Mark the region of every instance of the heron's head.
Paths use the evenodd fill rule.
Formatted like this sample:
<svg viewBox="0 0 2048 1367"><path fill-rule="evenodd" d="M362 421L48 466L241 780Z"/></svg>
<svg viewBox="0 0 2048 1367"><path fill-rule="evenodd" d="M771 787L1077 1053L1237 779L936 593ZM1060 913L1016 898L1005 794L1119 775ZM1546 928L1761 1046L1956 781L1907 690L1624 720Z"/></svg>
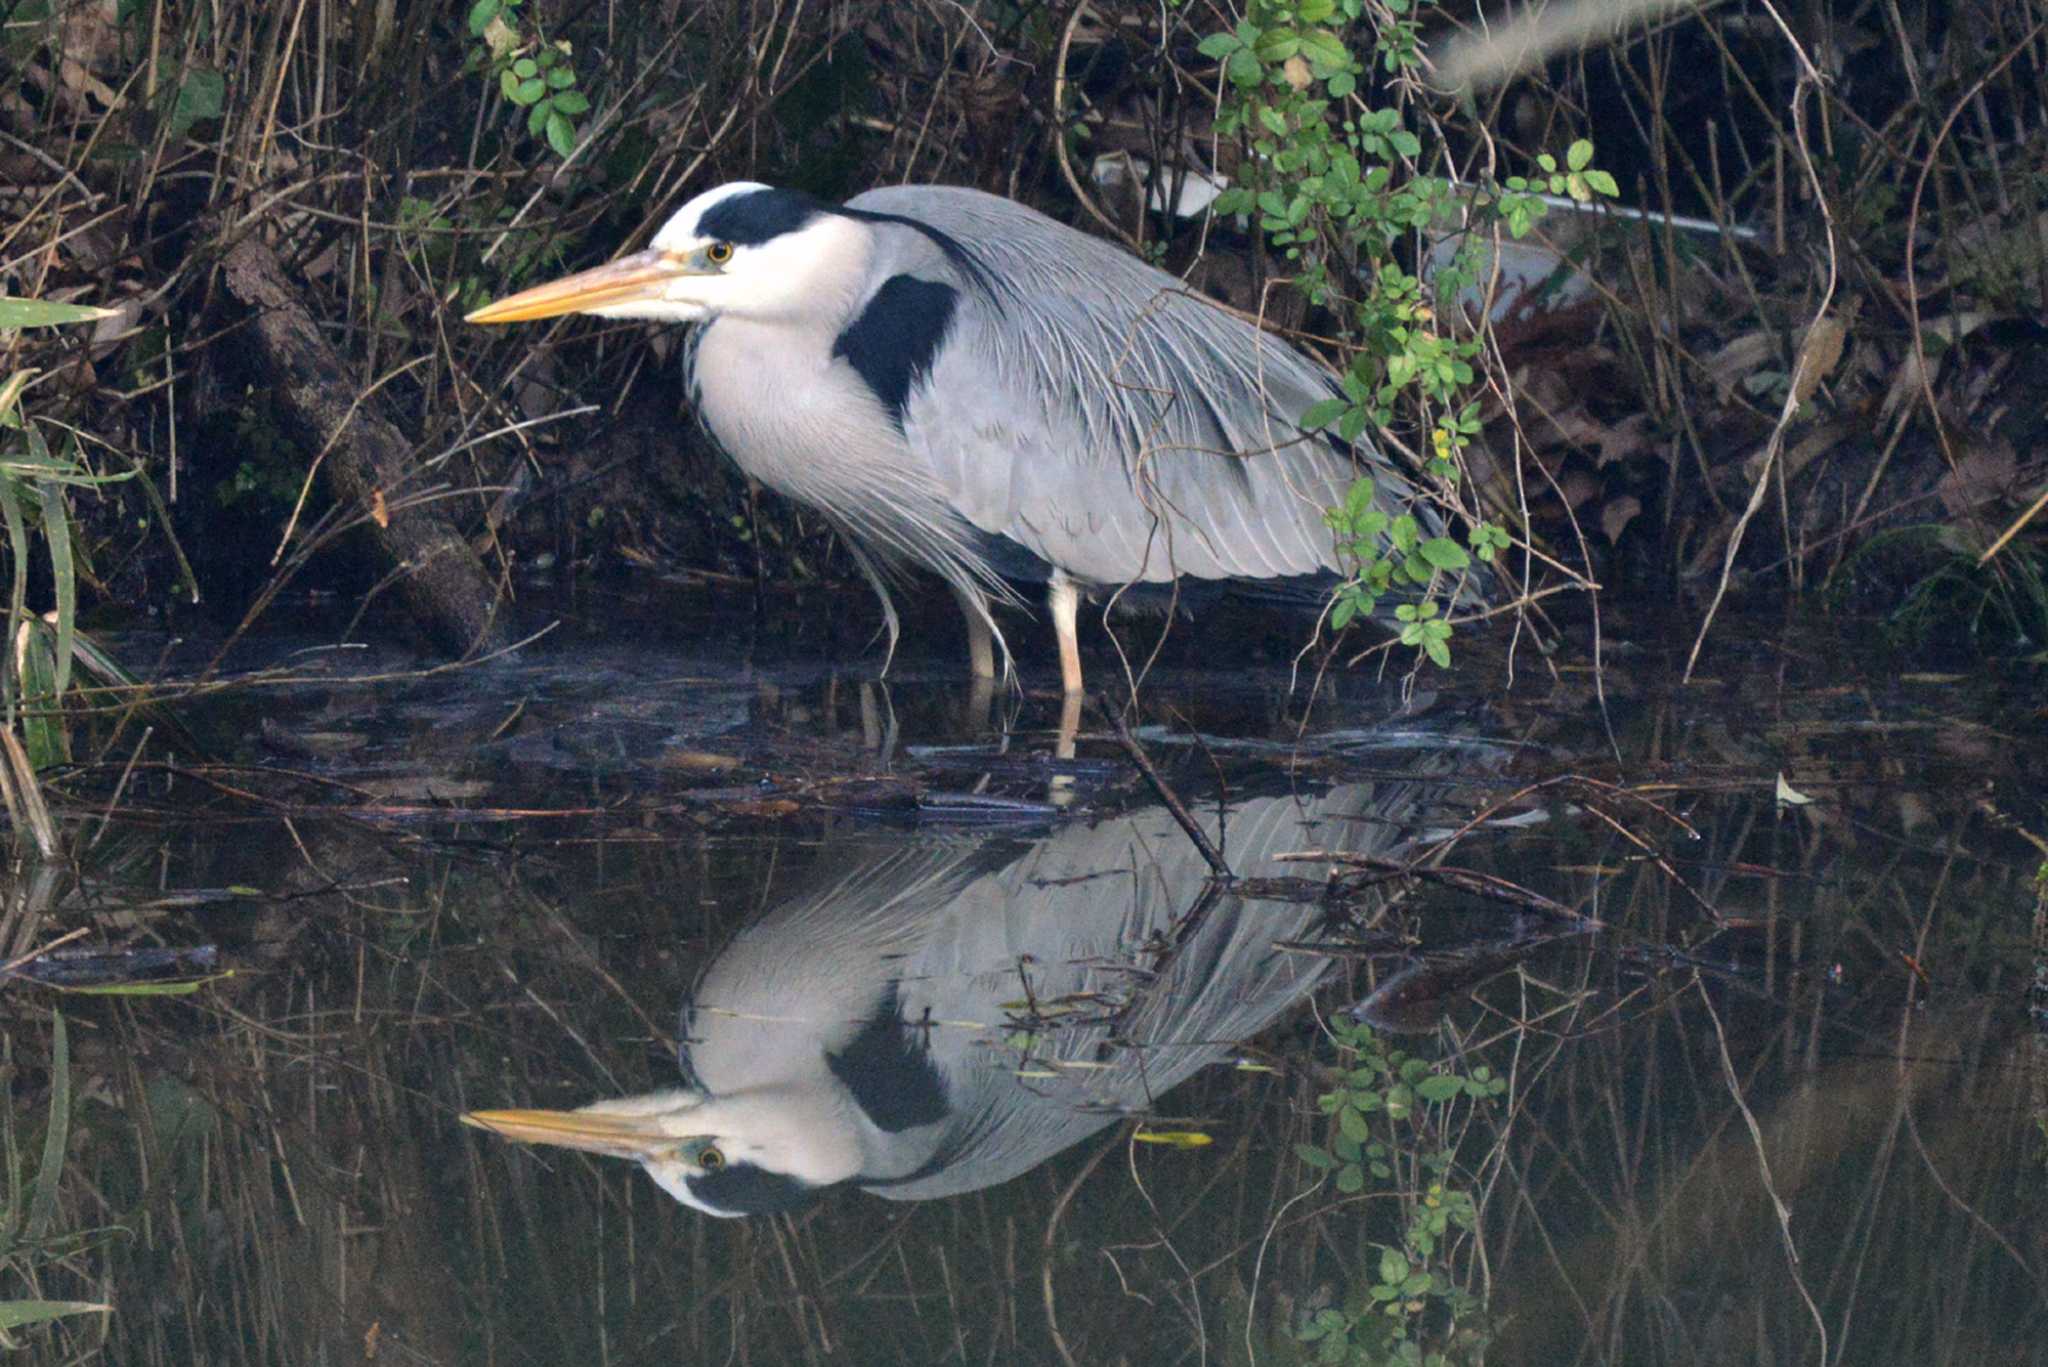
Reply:
<svg viewBox="0 0 2048 1367"><path fill-rule="evenodd" d="M767 1088L717 1097L684 1088L598 1103L573 1111L507 1110L463 1114L464 1123L522 1142L560 1146L639 1162L665 1191L692 1208L720 1217L774 1213L802 1207L827 1188L858 1176L863 1162L858 1140L830 1100L793 1088Z"/></svg>
<svg viewBox="0 0 2048 1367"><path fill-rule="evenodd" d="M773 320L835 314L840 306L849 306L868 265L869 235L863 224L800 192L746 182L722 186L691 199L656 233L650 248L605 265L523 291L469 313L467 322L510 323L574 313L688 323L725 315Z"/></svg>

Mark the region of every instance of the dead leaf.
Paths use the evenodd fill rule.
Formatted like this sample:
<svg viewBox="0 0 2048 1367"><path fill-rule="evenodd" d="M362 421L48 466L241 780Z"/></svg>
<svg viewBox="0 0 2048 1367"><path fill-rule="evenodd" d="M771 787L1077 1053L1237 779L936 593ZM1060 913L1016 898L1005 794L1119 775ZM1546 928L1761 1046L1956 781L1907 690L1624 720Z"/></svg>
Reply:
<svg viewBox="0 0 2048 1367"><path fill-rule="evenodd" d="M1575 511L1583 504L1600 492L1600 482L1589 473L1579 469L1573 469L1565 472L1558 480L1558 490L1567 507Z"/></svg>
<svg viewBox="0 0 2048 1367"><path fill-rule="evenodd" d="M1601 510L1601 524L1603 532L1611 544L1617 543L1621 533L1632 520L1640 513L1642 505L1639 499L1632 495L1622 495L1607 502Z"/></svg>
<svg viewBox="0 0 2048 1367"><path fill-rule="evenodd" d="M667 752L662 761L668 768L697 772L720 772L738 767L740 760L735 757L708 752L684 750Z"/></svg>
<svg viewBox="0 0 2048 1367"><path fill-rule="evenodd" d="M724 810L734 815L777 819L794 814L800 810L800 804L794 800L782 798L735 802L725 805Z"/></svg>
<svg viewBox="0 0 2048 1367"><path fill-rule="evenodd" d="M1909 400L1932 388L1938 378L1948 347L1942 347L1929 358L1909 349L1901 358L1879 412L1880 420L1888 421ZM1939 343L1960 341L1994 316L1982 310L1922 320L1921 336Z"/></svg>
<svg viewBox="0 0 2048 1367"><path fill-rule="evenodd" d="M1995 439L1977 443L1936 484L1936 493L1950 517L1963 516L1987 504L2007 497L2013 490L2017 473L2015 454L2008 443Z"/></svg>
<svg viewBox="0 0 2048 1367"><path fill-rule="evenodd" d="M388 528L390 521L389 511L383 491L379 488L372 491L370 513L372 519L380 529Z"/></svg>
<svg viewBox="0 0 2048 1367"><path fill-rule="evenodd" d="M1781 772L1776 778L1776 802L1781 807L1811 805L1815 799L1792 788Z"/></svg>
<svg viewBox="0 0 2048 1367"><path fill-rule="evenodd" d="M95 362L103 360L114 352L138 327L143 314L143 307L140 299L128 298L113 305L94 325L89 345L91 358Z"/></svg>
<svg viewBox="0 0 2048 1367"><path fill-rule="evenodd" d="M1848 321L1843 315L1829 315L1816 320L1808 329L1801 344L1791 384L1791 396L1795 409L1809 401L1821 383L1840 361L1848 334Z"/></svg>
<svg viewBox="0 0 2048 1367"><path fill-rule="evenodd" d="M1595 463L1597 468L1603 468L1614 462L1647 452L1652 449L1652 418L1647 412L1638 412L1605 427L1602 433L1593 439L1597 450Z"/></svg>
<svg viewBox="0 0 2048 1367"><path fill-rule="evenodd" d="M1759 330L1743 334L1732 339L1703 362L1703 369L1714 384L1722 402L1730 402L1738 385L1777 357L1776 339L1769 331Z"/></svg>

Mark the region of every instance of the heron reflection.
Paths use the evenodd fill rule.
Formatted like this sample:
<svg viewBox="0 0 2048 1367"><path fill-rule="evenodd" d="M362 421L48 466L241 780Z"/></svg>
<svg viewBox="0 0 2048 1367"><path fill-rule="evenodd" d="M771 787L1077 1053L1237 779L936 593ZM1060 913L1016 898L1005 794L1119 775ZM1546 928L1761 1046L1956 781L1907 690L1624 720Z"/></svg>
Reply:
<svg viewBox="0 0 2048 1367"><path fill-rule="evenodd" d="M1148 807L1087 825L1066 826L1040 842L868 850L821 889L783 905L737 935L709 964L682 1014L682 1086L569 1111L503 1110L472 1113L464 1121L515 1139L637 1160L677 1200L714 1216L790 1211L843 1184L901 1201L944 1197L1003 1183L1122 1118L1147 1113L1169 1088L1267 1027L1316 986L1331 960L1278 947L1321 931L1323 908L1210 891L1208 866L1164 808ZM1339 786L1318 797L1264 796L1200 817L1241 877L1303 873L1303 865L1274 863L1280 853L1315 849L1396 855L1416 844L1449 768L1466 760L1438 745L1393 755L1410 777Z"/></svg>

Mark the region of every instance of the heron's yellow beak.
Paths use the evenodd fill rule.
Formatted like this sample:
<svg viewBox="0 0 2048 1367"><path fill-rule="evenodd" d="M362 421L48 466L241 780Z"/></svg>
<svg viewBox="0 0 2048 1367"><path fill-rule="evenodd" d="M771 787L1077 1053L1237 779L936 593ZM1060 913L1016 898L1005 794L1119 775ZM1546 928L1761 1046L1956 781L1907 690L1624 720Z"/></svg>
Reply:
<svg viewBox="0 0 2048 1367"><path fill-rule="evenodd" d="M685 257L650 249L495 301L466 315L465 321L478 324L496 324L529 321L612 306L662 302L668 284L692 273Z"/></svg>
<svg viewBox="0 0 2048 1367"><path fill-rule="evenodd" d="M463 1123L520 1142L551 1145L647 1163L673 1154L679 1146L691 1142L664 1129L656 1116L626 1116L574 1111L524 1110L497 1110L466 1113L459 1117Z"/></svg>

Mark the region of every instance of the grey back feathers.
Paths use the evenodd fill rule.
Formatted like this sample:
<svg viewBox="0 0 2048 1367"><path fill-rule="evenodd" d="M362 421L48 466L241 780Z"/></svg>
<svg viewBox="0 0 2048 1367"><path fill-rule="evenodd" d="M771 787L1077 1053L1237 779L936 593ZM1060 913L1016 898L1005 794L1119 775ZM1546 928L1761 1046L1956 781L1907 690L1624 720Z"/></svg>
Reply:
<svg viewBox="0 0 2048 1367"><path fill-rule="evenodd" d="M906 437L961 516L983 532L1002 536L1083 581L1107 585L1172 579L1273 578L1340 568L1325 516L1357 473L1379 473L1392 500L1409 492L1398 476L1355 468L1349 453L1327 440L1302 437L1295 423L1309 406L1334 392L1327 377L1290 349L1190 293L1176 278L1011 201L960 188L900 187L862 194L850 207L910 216L967 246L995 287L962 280L956 322L932 364L930 383L911 392ZM952 262L934 260L922 234L880 223L876 269L942 279Z"/></svg>

